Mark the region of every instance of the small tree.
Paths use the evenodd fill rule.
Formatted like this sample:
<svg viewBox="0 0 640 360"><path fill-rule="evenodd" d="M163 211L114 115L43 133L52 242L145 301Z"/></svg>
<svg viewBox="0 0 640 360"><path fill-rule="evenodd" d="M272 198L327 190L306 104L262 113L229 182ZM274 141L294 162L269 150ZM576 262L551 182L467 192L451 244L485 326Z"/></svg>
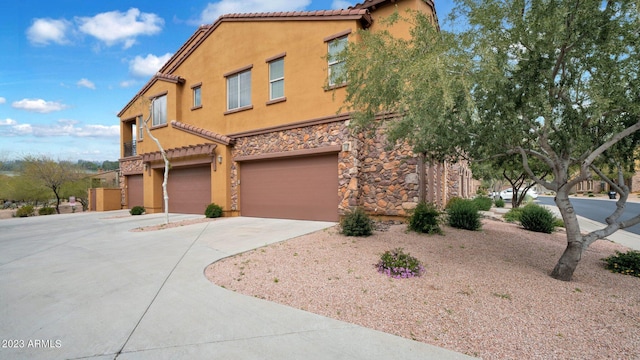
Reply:
<svg viewBox="0 0 640 360"><path fill-rule="evenodd" d="M146 120L143 120L143 125L148 135L154 142L157 146L160 152L164 162L164 169L163 180L162 184L164 205L165 219L165 224L169 224L169 196L167 188L170 167L170 163L166 153L160 142L152 133L147 123L152 119L153 111L153 106L155 99L152 99L149 106L149 115Z"/></svg>
<svg viewBox="0 0 640 360"><path fill-rule="evenodd" d="M62 196L63 187L68 185L80 179L83 175L79 168L75 165L65 161L61 161L57 162L45 156L35 157L28 156L24 159L23 170L23 176L36 182L52 191L56 199L56 213L60 213L59 207Z"/></svg>
<svg viewBox="0 0 640 360"><path fill-rule="evenodd" d="M640 223L640 215L621 221L630 189L624 184L623 170L633 164L634 152L640 144L640 53L640 17L637 1L563 0L518 1L514 0L492 1L458 0L457 18L466 21L460 33L454 34L439 30L432 18L419 12L409 19L414 25L409 40L395 39L386 31L375 33L361 30L358 41L351 42L346 51L345 72L348 76L346 108L353 112L354 125L359 129L379 128L381 119L389 119L384 127L392 140L408 140L416 153L424 152L430 158L455 160L461 156L482 159L518 155L524 171L530 179L556 193L555 201L566 225L567 247L551 274L553 278L569 281L588 245L619 230ZM572 187L596 175L620 194L616 209L606 220L605 228L583 235L569 196ZM543 165L550 181L533 169L534 159ZM606 167L616 168L617 179L605 176Z"/></svg>

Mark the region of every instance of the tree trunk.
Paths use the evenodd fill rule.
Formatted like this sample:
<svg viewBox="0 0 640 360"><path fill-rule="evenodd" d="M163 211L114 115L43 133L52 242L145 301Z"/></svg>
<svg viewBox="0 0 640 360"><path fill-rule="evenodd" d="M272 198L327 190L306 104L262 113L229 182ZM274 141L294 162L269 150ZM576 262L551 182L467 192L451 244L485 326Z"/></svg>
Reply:
<svg viewBox="0 0 640 360"><path fill-rule="evenodd" d="M579 241L569 242L566 248L552 272L551 277L558 280L567 281L571 281L574 272L581 258L583 250L583 246Z"/></svg>
<svg viewBox="0 0 640 360"><path fill-rule="evenodd" d="M584 247L584 239L581 233L580 227L576 213L569 199L568 192L563 189L558 191L554 200L562 216L565 225L567 241L567 247L553 270L550 276L556 279L564 281L570 281L575 270L581 258Z"/></svg>

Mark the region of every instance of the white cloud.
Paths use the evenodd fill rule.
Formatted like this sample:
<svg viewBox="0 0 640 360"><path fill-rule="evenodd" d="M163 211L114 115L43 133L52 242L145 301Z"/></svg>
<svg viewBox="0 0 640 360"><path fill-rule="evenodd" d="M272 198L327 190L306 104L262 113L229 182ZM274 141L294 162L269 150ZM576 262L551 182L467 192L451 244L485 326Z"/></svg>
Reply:
<svg viewBox="0 0 640 360"><path fill-rule="evenodd" d="M203 11L198 19L190 22L196 25L212 23L218 19L221 15L233 13L246 13L263 12L286 11L297 11L304 10L311 2L311 0L273 0L269 1L257 0L223 0L212 3L209 3Z"/></svg>
<svg viewBox="0 0 640 360"><path fill-rule="evenodd" d="M15 125L18 123L15 120L8 118L3 120L0 119L0 126L4 126Z"/></svg>
<svg viewBox="0 0 640 360"><path fill-rule="evenodd" d="M136 36L147 35L154 35L161 31L165 21L157 15L152 13L141 13L139 9L135 8L131 8L125 13L117 11L106 12L98 14L92 17L77 17L76 21L79 25L79 30L84 33L91 35L111 46L118 43L122 43L125 49L131 47L136 41Z"/></svg>
<svg viewBox="0 0 640 360"><path fill-rule="evenodd" d="M52 43L63 45L70 43L67 37L67 33L72 30L72 24L68 20L62 19L57 20L40 18L41 19L35 19L32 25L27 30L27 37L31 44L43 46Z"/></svg>
<svg viewBox="0 0 640 360"><path fill-rule="evenodd" d="M6 102L6 98L2 97L0 97L0 104L5 104Z"/></svg>
<svg viewBox="0 0 640 360"><path fill-rule="evenodd" d="M120 135L120 129L118 125L108 125L91 124L80 126L78 121L72 120L60 120L56 123L52 125L43 125L21 124L14 120L10 119L0 120L0 126L4 126L0 136L12 137L29 135L37 137L59 137L63 136L84 138L85 137L109 137L118 138Z"/></svg>
<svg viewBox="0 0 640 360"><path fill-rule="evenodd" d="M145 57L137 56L129 62L129 69L131 74L138 77L147 77L152 76L171 58L172 54L167 53L159 57L151 54L149 54Z"/></svg>
<svg viewBox="0 0 640 360"><path fill-rule="evenodd" d="M354 5L355 4L351 1L339 0L333 0L331 7L333 9L346 9L349 7Z"/></svg>
<svg viewBox="0 0 640 360"><path fill-rule="evenodd" d="M95 84L89 80L85 78L83 78L77 82L76 85L79 87L84 87L95 90L96 88Z"/></svg>
<svg viewBox="0 0 640 360"><path fill-rule="evenodd" d="M119 85L120 87L125 88L131 87L137 85L137 81L133 80L127 80L125 81L121 81Z"/></svg>
<svg viewBox="0 0 640 360"><path fill-rule="evenodd" d="M40 99L24 99L22 100L13 102L12 105L13 108L24 110L31 112L44 113L48 113L56 111L60 111L66 109L68 106L59 102L47 101Z"/></svg>

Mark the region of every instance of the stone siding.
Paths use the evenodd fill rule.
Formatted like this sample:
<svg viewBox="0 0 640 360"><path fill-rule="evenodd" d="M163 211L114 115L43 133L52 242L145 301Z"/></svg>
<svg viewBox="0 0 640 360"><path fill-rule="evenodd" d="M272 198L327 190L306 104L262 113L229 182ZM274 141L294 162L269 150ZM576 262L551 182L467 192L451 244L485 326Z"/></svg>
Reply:
<svg viewBox="0 0 640 360"><path fill-rule="evenodd" d="M142 174L144 169L142 157L137 157L120 159L120 164L119 181L121 193L121 205L124 206L127 204L126 193L126 185L127 187L126 177L127 175L138 174Z"/></svg>
<svg viewBox="0 0 640 360"><path fill-rule="evenodd" d="M344 121L279 131L263 134L238 138L232 151L232 157L271 154L300 150L320 148L329 146L340 145L351 140L348 129ZM339 206L341 210L357 204L357 179L353 180L357 174L357 162L349 151L340 151L338 155L338 174L339 188L337 192L341 200ZM231 167L231 202L232 210L239 210L238 197L238 165L235 161Z"/></svg>
<svg viewBox="0 0 640 360"><path fill-rule="evenodd" d="M370 214L384 216L407 216L420 200L419 177L420 159L406 143L389 148L385 135L379 132L370 137L365 137L363 133L356 136L351 135L347 120L325 124L316 125L238 138L233 149L233 157L269 154L347 144L348 150L338 152L338 181L339 213L344 214L355 206L360 206ZM471 172L465 162L455 164L437 164L424 167L426 183L424 189L426 198L442 208L451 196L470 197ZM231 168L231 196L232 210L239 210L238 197L238 164L234 162Z"/></svg>

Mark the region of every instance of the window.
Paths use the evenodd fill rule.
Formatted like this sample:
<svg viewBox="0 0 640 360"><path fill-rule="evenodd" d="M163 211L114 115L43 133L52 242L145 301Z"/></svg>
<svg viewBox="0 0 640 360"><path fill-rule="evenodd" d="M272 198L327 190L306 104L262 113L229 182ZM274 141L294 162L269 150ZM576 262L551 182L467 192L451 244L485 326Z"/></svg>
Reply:
<svg viewBox="0 0 640 360"><path fill-rule="evenodd" d="M329 86L339 85L344 82L344 74L345 60L341 53L347 46L348 41L347 36L344 36L328 41L328 68Z"/></svg>
<svg viewBox="0 0 640 360"><path fill-rule="evenodd" d="M270 100L279 99L284 97L284 58L280 58L269 62Z"/></svg>
<svg viewBox="0 0 640 360"><path fill-rule="evenodd" d="M246 107L251 105L251 69L227 76L227 109L232 110Z"/></svg>
<svg viewBox="0 0 640 360"><path fill-rule="evenodd" d="M143 117L144 116L140 115L137 120L139 129L138 134L138 138L137 136L138 141L142 141L143 139L145 129L144 128Z"/></svg>
<svg viewBox="0 0 640 360"><path fill-rule="evenodd" d="M167 98L165 94L161 96L157 97L153 100L152 113L152 126L158 126L163 125L167 123Z"/></svg>
<svg viewBox="0 0 640 360"><path fill-rule="evenodd" d="M201 95L201 85L196 85L192 87L193 95L193 108L198 108L202 106Z"/></svg>

